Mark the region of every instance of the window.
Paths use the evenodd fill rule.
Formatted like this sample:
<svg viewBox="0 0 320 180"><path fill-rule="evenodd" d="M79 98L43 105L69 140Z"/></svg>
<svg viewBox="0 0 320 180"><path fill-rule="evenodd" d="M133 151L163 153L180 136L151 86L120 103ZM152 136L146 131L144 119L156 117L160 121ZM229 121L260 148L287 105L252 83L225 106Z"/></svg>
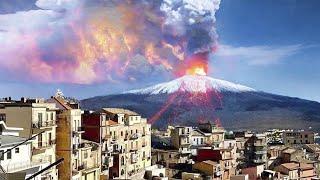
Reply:
<svg viewBox="0 0 320 180"><path fill-rule="evenodd" d="M19 148L15 148L15 153L19 153Z"/></svg>
<svg viewBox="0 0 320 180"><path fill-rule="evenodd" d="M7 159L11 159L12 158L12 154L10 153L12 153L10 149L7 153Z"/></svg>
<svg viewBox="0 0 320 180"><path fill-rule="evenodd" d="M136 128L136 133L138 133L138 130Z"/></svg>
<svg viewBox="0 0 320 180"><path fill-rule="evenodd" d="M124 175L124 170L122 169L121 171L121 175Z"/></svg>
<svg viewBox="0 0 320 180"><path fill-rule="evenodd" d="M54 118L54 113L51 113L51 118L50 118L53 122Z"/></svg>
<svg viewBox="0 0 320 180"><path fill-rule="evenodd" d="M1 150L0 153L0 160L4 160L4 153L3 155L4 151L5 150Z"/></svg>
<svg viewBox="0 0 320 180"><path fill-rule="evenodd" d="M124 165L124 157L122 155L121 160L121 165Z"/></svg>
<svg viewBox="0 0 320 180"><path fill-rule="evenodd" d="M43 121L42 117L42 113L38 113L38 124L41 128L42 126L42 119Z"/></svg>
<svg viewBox="0 0 320 180"><path fill-rule="evenodd" d="M84 158L86 159L88 155L87 151L85 151L84 154Z"/></svg>
<svg viewBox="0 0 320 180"><path fill-rule="evenodd" d="M0 114L0 121L6 121L6 114Z"/></svg>
<svg viewBox="0 0 320 180"><path fill-rule="evenodd" d="M123 135L123 131L121 131L121 138Z"/></svg>
<svg viewBox="0 0 320 180"><path fill-rule="evenodd" d="M308 135L306 133L305 138L308 138Z"/></svg>

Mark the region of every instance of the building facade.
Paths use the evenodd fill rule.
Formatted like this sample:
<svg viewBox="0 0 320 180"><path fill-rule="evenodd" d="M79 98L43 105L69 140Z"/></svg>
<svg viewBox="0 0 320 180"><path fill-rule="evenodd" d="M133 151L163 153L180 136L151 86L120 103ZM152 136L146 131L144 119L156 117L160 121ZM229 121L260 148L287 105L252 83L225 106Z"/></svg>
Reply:
<svg viewBox="0 0 320 180"><path fill-rule="evenodd" d="M102 164L104 173L108 172L109 178L123 178L127 179L135 177L136 178L143 177L144 171L145 168L151 166L151 125L147 123L147 120L136 113L129 110L117 108L104 108L101 110L93 113L87 112L82 116L83 122L85 126L85 131L84 138L102 144Z"/></svg>
<svg viewBox="0 0 320 180"><path fill-rule="evenodd" d="M7 99L1 102L0 103L0 114L1 118L8 126L21 128L24 129L19 132L19 137L29 138L33 136L39 134L34 139L31 145L32 151L32 155L31 162L40 162L50 164L56 161L56 126L56 111L57 109L53 103L47 103L42 99L31 99L21 98L21 101L14 101L10 99ZM56 167L52 167L42 174L41 175L43 179L58 179L58 171Z"/></svg>
<svg viewBox="0 0 320 180"><path fill-rule="evenodd" d="M64 158L64 163L58 166L59 172L59 179L74 179L72 180L89 179L96 180L100 179L100 148L99 144L93 142L82 140L82 134L84 133L84 129L82 125L81 116L81 110L78 105L74 102L70 102L70 100L67 100L63 97L57 95L46 101L55 104L58 109L56 112L57 132L57 155Z"/></svg>
<svg viewBox="0 0 320 180"><path fill-rule="evenodd" d="M286 131L282 133L282 135L283 143L287 145L300 144L314 144L315 142L315 137L313 132L307 131Z"/></svg>

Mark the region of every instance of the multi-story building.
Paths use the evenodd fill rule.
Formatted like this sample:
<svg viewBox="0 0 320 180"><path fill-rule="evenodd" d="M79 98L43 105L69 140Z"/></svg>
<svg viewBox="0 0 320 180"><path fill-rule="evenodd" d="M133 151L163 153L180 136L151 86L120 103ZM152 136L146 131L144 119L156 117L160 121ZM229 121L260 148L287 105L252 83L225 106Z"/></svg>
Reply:
<svg viewBox="0 0 320 180"><path fill-rule="evenodd" d="M264 134L258 134L247 131L243 131L245 132L236 132L235 134L235 138L238 139L238 146L242 146L244 142L244 150L243 148L245 160L244 158L244 160L245 164L242 166L253 166L257 165L264 164L267 162L267 148L266 135ZM239 158L242 154L238 154L240 155Z"/></svg>
<svg viewBox="0 0 320 180"><path fill-rule="evenodd" d="M223 142L225 137L225 130L221 127L219 127L214 124L210 122L206 122L208 123L202 123L198 125L199 129L203 132L205 133L209 133L210 135L207 139L206 143L212 145L212 147L217 148L219 148L223 146Z"/></svg>
<svg viewBox="0 0 320 180"><path fill-rule="evenodd" d="M217 176L221 178L222 179L230 179L231 175L235 175L236 166L235 162L236 160L236 156L234 152L234 147L232 146L230 147L223 148L217 149L213 149L208 147L200 148L198 149L198 153L196 158L195 158L197 162L201 162L209 160L216 162L219 166L220 171L215 174Z"/></svg>
<svg viewBox="0 0 320 180"><path fill-rule="evenodd" d="M171 135L171 142L172 146L176 149L178 149L181 154L191 154L192 133L193 129L192 127L182 126L177 126L172 130Z"/></svg>
<svg viewBox="0 0 320 180"><path fill-rule="evenodd" d="M191 159L187 156L185 156L182 154L177 150L166 150L156 149L152 149L152 164L158 164L162 165L167 168L172 167L178 164L191 164Z"/></svg>
<svg viewBox="0 0 320 180"><path fill-rule="evenodd" d="M245 166L245 145L246 139L243 137L237 137L235 138L236 142L236 157L237 165L237 169L240 169Z"/></svg>
<svg viewBox="0 0 320 180"><path fill-rule="evenodd" d="M39 134L40 135L36 136L32 142L32 155L31 162L41 162L45 163L50 164L56 161L56 119L56 108L55 104L51 103L47 103L40 99L29 99L23 98L19 101L14 101L9 98L7 98L0 102L0 117L8 126L13 127L23 128L19 134L20 137L29 138L34 135ZM58 179L58 171L55 166L42 173L41 175L43 179Z"/></svg>
<svg viewBox="0 0 320 180"><path fill-rule="evenodd" d="M298 144L314 144L315 142L315 137L313 132L309 131L286 131L282 133L282 138L283 143L287 145Z"/></svg>
<svg viewBox="0 0 320 180"><path fill-rule="evenodd" d="M82 117L85 128L84 138L102 144L102 164L104 167L103 171L104 173L109 171L109 178L136 178L141 179L143 176L143 172L145 168L151 166L151 125L146 122L148 121L135 112L129 110L117 108L103 108L101 111L91 113L89 112L84 113Z"/></svg>
<svg viewBox="0 0 320 180"><path fill-rule="evenodd" d="M57 108L56 115L56 121L58 126L56 135L57 137L57 157L64 157L64 162L58 166L59 174L59 179L75 179L73 180L87 179L98 180L100 177L100 148L99 144L92 142L87 141L82 139L82 134L84 133L84 129L82 125L81 116L81 109L79 109L79 105L75 102L66 99L58 94L47 101L47 102L54 103L58 109Z"/></svg>

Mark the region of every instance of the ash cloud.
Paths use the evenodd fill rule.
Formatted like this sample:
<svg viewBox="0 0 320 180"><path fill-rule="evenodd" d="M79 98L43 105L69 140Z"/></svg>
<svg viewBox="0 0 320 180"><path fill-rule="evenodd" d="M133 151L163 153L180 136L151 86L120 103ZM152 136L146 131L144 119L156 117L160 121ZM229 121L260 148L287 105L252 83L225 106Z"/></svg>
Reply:
<svg viewBox="0 0 320 180"><path fill-rule="evenodd" d="M53 82L87 84L107 82L147 81L155 77L173 75L176 68L185 64L188 57L198 53L211 52L217 45L217 35L215 27L215 13L219 8L220 0L138 0L134 1L98 0L39 0L33 3L33 9L1 14L0 19L0 71L9 71L17 80L24 81L29 80L49 83Z"/></svg>

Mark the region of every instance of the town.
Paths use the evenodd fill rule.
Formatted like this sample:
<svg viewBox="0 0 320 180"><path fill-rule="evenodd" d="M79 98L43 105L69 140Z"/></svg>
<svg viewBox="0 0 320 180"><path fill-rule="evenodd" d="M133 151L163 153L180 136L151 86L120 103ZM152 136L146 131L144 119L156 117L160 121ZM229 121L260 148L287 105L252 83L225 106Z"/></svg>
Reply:
<svg viewBox="0 0 320 180"><path fill-rule="evenodd" d="M320 179L320 145L316 143L317 134L311 130L286 130L274 129L263 132L245 131L229 131L210 121L199 123L195 126L169 126L162 129L153 128L146 118L137 113L127 109L108 107L93 111L81 109L80 104L74 99L65 97L59 90L55 95L48 99L40 99L22 98L18 100L14 100L9 97L1 99L0 106L0 164L1 179L71 179L75 180L122 179L143 179L156 180L179 179L187 180L216 179L226 180L285 179Z"/></svg>

